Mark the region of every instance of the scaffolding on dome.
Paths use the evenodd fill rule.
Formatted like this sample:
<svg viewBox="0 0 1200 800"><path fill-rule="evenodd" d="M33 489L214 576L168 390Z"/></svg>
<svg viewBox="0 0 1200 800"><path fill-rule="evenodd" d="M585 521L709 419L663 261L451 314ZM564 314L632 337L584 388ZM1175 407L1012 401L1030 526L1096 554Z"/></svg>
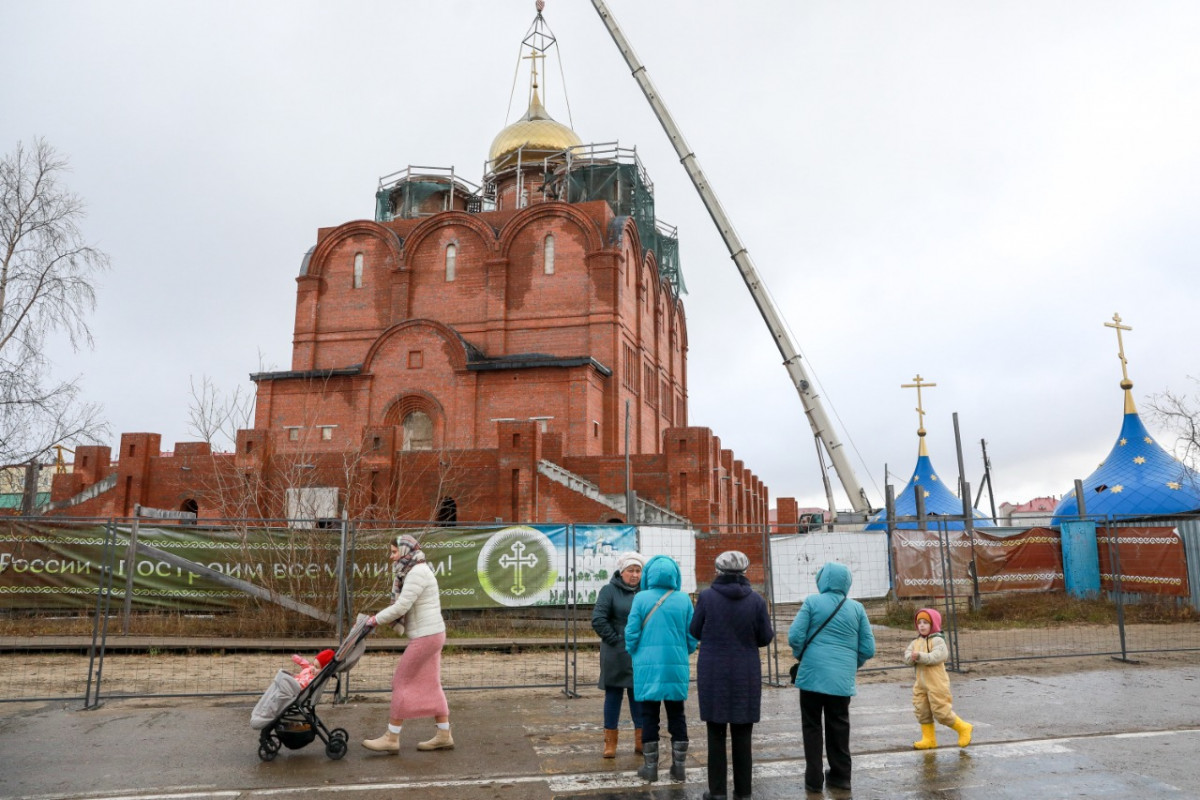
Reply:
<svg viewBox="0 0 1200 800"><path fill-rule="evenodd" d="M617 216L628 216L634 220L643 248L655 252L660 274L670 285L675 297L687 293L680 267L677 228L656 220L653 183L634 149L620 147L617 142L573 147L545 160L546 195L565 202L576 203L600 200L607 201Z"/></svg>
<svg viewBox="0 0 1200 800"><path fill-rule="evenodd" d="M446 211L457 210L469 213L479 213L483 208L483 200L480 187L455 174L454 168L411 166L380 178L376 196L375 220L381 222L397 219L417 219Z"/></svg>
<svg viewBox="0 0 1200 800"><path fill-rule="evenodd" d="M656 219L653 183L634 149L622 148L614 142L576 146L540 159L522 162L520 148L512 165L499 169L491 162L485 165L484 185L478 186L456 174L454 168L411 166L380 178L376 196L375 221L386 222L396 219L417 219L452 210L475 214L495 210L496 177L499 172L516 170L519 183L521 171L539 171L543 176L544 199L575 203L604 200L617 216L628 216L635 222L643 248L655 253L659 272L677 298L687 292L680 266L677 228Z"/></svg>

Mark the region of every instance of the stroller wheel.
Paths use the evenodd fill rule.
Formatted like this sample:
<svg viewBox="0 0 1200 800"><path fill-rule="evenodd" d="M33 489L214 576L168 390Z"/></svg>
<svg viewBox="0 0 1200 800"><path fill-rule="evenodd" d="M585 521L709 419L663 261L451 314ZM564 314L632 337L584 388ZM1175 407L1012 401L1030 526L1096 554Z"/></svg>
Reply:
<svg viewBox="0 0 1200 800"><path fill-rule="evenodd" d="M329 736L330 740L339 739L345 743L349 741L349 734L344 728L336 728L329 732Z"/></svg>
<svg viewBox="0 0 1200 800"><path fill-rule="evenodd" d="M272 761L276 756L280 749L280 742L273 737L266 737L261 739L258 754L262 761Z"/></svg>
<svg viewBox="0 0 1200 800"><path fill-rule="evenodd" d="M331 737L326 746L326 754L330 759L335 760L341 759L347 752L347 739L339 737Z"/></svg>

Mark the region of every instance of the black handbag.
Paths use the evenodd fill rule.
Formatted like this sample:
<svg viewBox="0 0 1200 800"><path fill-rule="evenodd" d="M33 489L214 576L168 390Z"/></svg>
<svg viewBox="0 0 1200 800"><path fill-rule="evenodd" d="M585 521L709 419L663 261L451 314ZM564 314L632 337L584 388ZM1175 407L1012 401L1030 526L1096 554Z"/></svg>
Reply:
<svg viewBox="0 0 1200 800"><path fill-rule="evenodd" d="M808 646L823 629L837 614L844 603L846 602L847 596L844 596L835 608L831 614L812 635L807 638L803 645L795 663L789 668L789 675L793 685L796 680L799 666L804 653Z"/></svg>

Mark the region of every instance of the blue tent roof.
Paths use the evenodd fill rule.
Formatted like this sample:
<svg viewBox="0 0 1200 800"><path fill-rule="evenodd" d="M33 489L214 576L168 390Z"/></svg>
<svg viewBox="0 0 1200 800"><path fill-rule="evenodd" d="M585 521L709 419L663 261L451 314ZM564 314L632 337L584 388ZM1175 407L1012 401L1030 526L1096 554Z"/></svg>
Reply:
<svg viewBox="0 0 1200 800"><path fill-rule="evenodd" d="M931 519L926 523L927 528L944 526L946 530L962 530L964 525L961 519L963 512L962 502L956 494L950 490L938 476L925 449L924 439L922 437L916 467L910 480L895 502L896 517L913 517L917 516L916 491L924 492L924 504L927 517L942 516L952 516L960 519L943 522ZM883 530L887 528L885 508L872 517L865 530ZM974 509L975 527L990 527L994 525L991 519ZM919 525L915 520L896 523L896 529L918 529Z"/></svg>
<svg viewBox="0 0 1200 800"><path fill-rule="evenodd" d="M1139 416L1127 388L1124 419L1119 437L1105 460L1082 482L1087 516L1135 516L1182 513L1200 510L1200 475L1173 457L1150 436ZM1073 488L1061 500L1055 510L1052 525L1078 514L1078 502Z"/></svg>

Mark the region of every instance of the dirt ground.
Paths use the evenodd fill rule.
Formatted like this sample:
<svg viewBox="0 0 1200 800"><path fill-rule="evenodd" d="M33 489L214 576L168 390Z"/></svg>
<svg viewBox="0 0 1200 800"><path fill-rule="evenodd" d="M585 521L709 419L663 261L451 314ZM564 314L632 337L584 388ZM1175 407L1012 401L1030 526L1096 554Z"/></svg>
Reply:
<svg viewBox="0 0 1200 800"><path fill-rule="evenodd" d="M1111 626L1068 626L1035 630L963 631L957 643L963 672L974 676L1053 675L1088 670L1193 664L1200 662L1200 624L1126 626L1127 650L1154 650L1130 653L1129 661L1119 661L1119 637ZM103 695L261 694L278 670L299 671L288 653L193 652L186 654L108 654L99 670ZM484 652L448 647L443 658L443 681L448 688L469 689L570 685L579 689L594 686L599 673L596 647L582 644L577 651L564 653L562 649L532 649L509 652ZM4 652L6 678L0 681L0 701L34 698L83 697L87 685L89 661L83 654ZM877 654L859 674L860 683L908 682L912 673L899 660L913 633L878 625L874 626ZM395 652L368 652L353 669L350 686L353 692L387 692L396 660ZM784 629L778 635L778 671L785 675L792 661ZM311 659L316 653L301 653Z"/></svg>
<svg viewBox="0 0 1200 800"><path fill-rule="evenodd" d="M1018 629L961 632L958 644L962 672L976 676L1033 675L1053 675L1100 669L1124 669L1133 666L1167 666L1200 663L1200 625L1186 623L1167 625L1127 625L1127 639L1133 644L1129 649L1152 642L1162 647L1152 652L1127 653L1127 661L1120 661L1119 639L1114 630L1106 626L1070 626L1032 631ZM859 677L859 682L880 682L907 681L911 672L899 664L905 648L915 635L911 632L875 625L876 657L865 666Z"/></svg>

